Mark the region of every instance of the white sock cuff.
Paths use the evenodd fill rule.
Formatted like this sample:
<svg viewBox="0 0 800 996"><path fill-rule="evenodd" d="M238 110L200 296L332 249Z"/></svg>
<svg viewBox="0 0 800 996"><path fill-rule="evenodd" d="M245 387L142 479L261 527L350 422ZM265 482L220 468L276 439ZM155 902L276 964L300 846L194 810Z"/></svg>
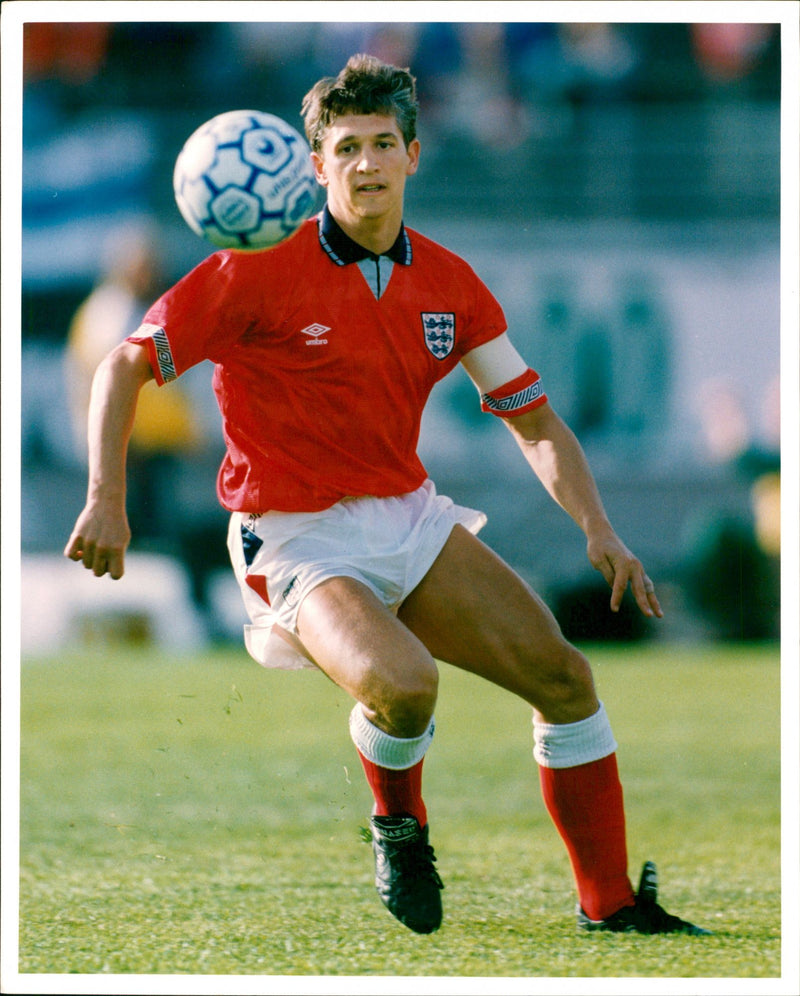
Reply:
<svg viewBox="0 0 800 996"><path fill-rule="evenodd" d="M394 770L403 770L414 766L423 758L432 741L435 725L433 717L425 732L419 737L406 739L391 736L371 723L364 714L360 704L357 702L350 715L349 725L351 738L359 751L366 759L379 766Z"/></svg>
<svg viewBox="0 0 800 996"><path fill-rule="evenodd" d="M569 724L550 724L533 722L534 746L533 755L539 765L549 768L568 768L595 761L614 753L617 747L603 703L601 702L598 711L592 716L584 720Z"/></svg>

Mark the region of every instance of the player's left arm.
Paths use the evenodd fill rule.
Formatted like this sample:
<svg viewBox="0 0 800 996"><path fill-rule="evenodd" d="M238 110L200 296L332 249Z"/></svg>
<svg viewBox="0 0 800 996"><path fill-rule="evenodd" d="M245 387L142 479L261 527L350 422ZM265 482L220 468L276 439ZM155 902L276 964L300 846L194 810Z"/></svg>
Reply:
<svg viewBox="0 0 800 996"><path fill-rule="evenodd" d="M516 392L518 409L495 410L512 433L526 460L553 499L568 513L584 532L587 540L587 554L591 563L605 578L612 590L611 609L619 611L625 591L629 585L639 608L646 616L663 616L653 584L641 563L619 538L610 524L595 481L580 443L542 394L537 395L537 380L505 335L474 350L464 358L463 364L485 399L490 396L489 411L499 395L498 385L523 385L530 379L530 385Z"/></svg>
<svg viewBox="0 0 800 996"><path fill-rule="evenodd" d="M663 613L652 583L641 563L619 538L609 522L599 492L582 448L573 433L546 401L542 406L521 415L503 419L515 438L527 461L550 494L583 530L587 539L587 554L591 563L604 577L612 589L611 609L618 612L628 584L640 609L645 615L661 617Z"/></svg>

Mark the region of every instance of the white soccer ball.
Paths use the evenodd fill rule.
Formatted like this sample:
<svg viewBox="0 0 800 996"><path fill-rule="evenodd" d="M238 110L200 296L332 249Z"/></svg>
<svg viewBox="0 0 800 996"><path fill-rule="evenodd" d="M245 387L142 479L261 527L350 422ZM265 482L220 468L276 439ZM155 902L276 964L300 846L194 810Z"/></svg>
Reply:
<svg viewBox="0 0 800 996"><path fill-rule="evenodd" d="M288 239L315 210L317 187L308 145L300 134L279 117L259 111L239 110L220 114L204 124L189 137L176 161L173 179L174 192L179 210L191 229L219 248L257 250L270 248Z"/></svg>

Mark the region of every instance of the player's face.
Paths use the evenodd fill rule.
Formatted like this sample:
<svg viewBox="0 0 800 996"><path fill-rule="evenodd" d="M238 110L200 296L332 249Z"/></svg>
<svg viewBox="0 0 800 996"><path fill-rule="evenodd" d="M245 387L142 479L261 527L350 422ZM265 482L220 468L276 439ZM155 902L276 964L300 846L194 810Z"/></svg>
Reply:
<svg viewBox="0 0 800 996"><path fill-rule="evenodd" d="M318 181L327 191L329 208L338 222L354 226L384 219L398 226L402 217L404 189L407 177L416 173L419 157L419 142L415 139L406 147L394 116L353 114L337 118L324 137L321 153L311 153Z"/></svg>

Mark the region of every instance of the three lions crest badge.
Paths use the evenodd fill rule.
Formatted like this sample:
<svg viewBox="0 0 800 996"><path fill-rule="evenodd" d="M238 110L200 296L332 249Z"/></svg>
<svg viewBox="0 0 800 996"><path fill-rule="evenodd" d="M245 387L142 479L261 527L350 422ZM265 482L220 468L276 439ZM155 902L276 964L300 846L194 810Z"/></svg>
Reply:
<svg viewBox="0 0 800 996"><path fill-rule="evenodd" d="M425 342L428 349L437 360L441 360L447 357L453 349L455 332L455 313L421 313Z"/></svg>

